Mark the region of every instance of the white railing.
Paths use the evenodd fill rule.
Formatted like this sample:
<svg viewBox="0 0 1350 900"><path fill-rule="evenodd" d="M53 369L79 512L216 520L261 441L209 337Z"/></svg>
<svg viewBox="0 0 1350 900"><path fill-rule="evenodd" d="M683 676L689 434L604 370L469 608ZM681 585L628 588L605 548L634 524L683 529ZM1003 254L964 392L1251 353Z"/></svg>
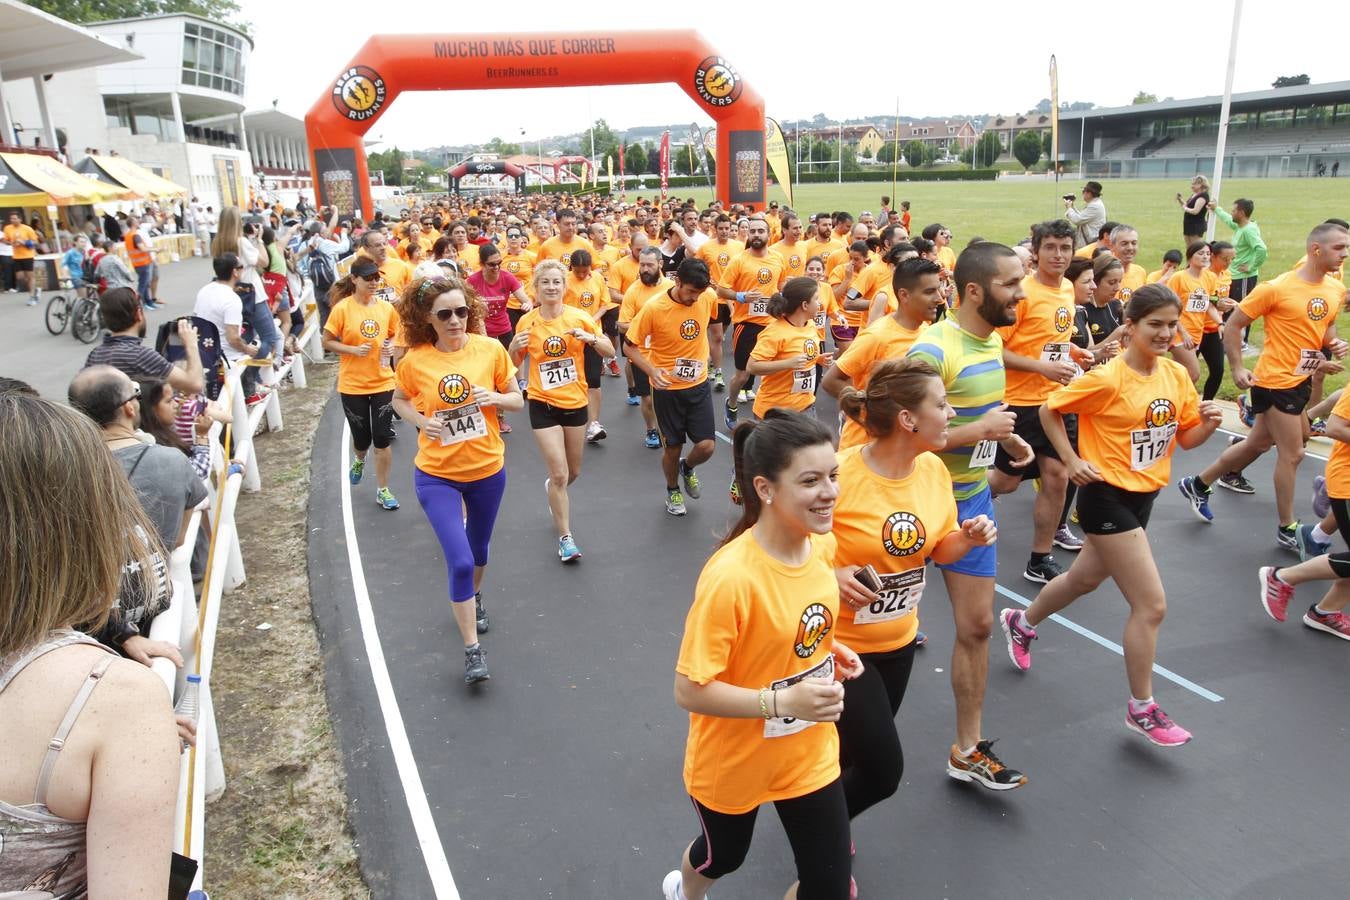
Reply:
<svg viewBox="0 0 1350 900"><path fill-rule="evenodd" d="M205 803L217 799L225 790L224 767L214 715L211 675L222 596L240 586L246 578L234 511L241 491L260 491L261 479L253 439L265 419L269 431L282 430L281 387L288 374L294 387L306 388L305 357L315 362L322 360L319 317L310 282L306 281L301 303L306 315L305 327L298 341L303 350L281 368L274 368L271 360L239 361L226 374L221 396L232 415L228 428L216 423L211 430L212 462L207 480L208 497L192 515L184 542L172 552L169 566L172 589L171 605L154 619L149 637L178 644L185 664L180 670L167 660L157 660L154 667L174 699L179 698L188 674L201 675L196 745L182 755L176 812L174 850L199 862L192 889L202 887ZM198 532L206 521L211 525L211 543L200 603L195 600L190 563ZM240 383L246 365L260 368L260 381L268 390L264 401L248 407Z"/></svg>

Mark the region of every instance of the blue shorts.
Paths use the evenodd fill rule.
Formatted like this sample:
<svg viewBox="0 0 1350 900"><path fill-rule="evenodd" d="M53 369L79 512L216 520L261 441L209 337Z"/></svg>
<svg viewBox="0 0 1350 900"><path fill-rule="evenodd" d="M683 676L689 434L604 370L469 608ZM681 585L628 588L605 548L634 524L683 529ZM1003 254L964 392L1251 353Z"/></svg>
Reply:
<svg viewBox="0 0 1350 900"><path fill-rule="evenodd" d="M995 577L997 572L997 543L992 545L974 548L954 563L938 566L943 570L966 575L989 577ZM986 483L979 492L964 500L957 499L957 524L982 514L987 516L996 523L992 492Z"/></svg>

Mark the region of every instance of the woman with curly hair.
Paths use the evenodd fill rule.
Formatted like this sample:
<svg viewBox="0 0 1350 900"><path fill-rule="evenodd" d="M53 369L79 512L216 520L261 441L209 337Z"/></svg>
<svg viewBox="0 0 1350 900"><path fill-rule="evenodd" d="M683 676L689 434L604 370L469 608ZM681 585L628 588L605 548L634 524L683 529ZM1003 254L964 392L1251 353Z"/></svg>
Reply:
<svg viewBox="0 0 1350 900"><path fill-rule="evenodd" d="M474 291L458 279L416 279L405 290L397 306L407 350L396 371L393 405L400 417L420 430L414 477L415 492L443 548L449 575L449 596L465 648L465 682L471 684L490 677L477 633L489 630L480 590L490 539L505 488L505 446L499 430L499 412L521 410L524 404L511 359L500 342L482 333L485 307Z"/></svg>

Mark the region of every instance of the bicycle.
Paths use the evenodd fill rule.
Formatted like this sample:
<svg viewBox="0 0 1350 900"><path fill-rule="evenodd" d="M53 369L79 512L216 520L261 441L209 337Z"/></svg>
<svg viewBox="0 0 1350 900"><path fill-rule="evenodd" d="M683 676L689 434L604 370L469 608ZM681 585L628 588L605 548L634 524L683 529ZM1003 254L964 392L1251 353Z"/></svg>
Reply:
<svg viewBox="0 0 1350 900"><path fill-rule="evenodd" d="M104 327L98 301L98 291L91 286L85 286L71 308L69 315L73 337L86 344L90 344L97 340Z"/></svg>

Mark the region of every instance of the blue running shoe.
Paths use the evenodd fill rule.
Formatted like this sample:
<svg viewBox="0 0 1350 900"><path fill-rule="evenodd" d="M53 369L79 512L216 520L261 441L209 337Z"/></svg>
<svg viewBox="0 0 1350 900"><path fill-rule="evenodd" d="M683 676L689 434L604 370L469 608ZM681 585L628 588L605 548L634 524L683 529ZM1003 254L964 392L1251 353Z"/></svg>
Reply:
<svg viewBox="0 0 1350 900"><path fill-rule="evenodd" d="M1254 427L1255 415L1250 406L1246 395L1239 395L1237 399L1238 410L1241 421L1249 428Z"/></svg>
<svg viewBox="0 0 1350 900"><path fill-rule="evenodd" d="M581 558L581 553L571 535L569 534L559 538L559 544L558 555L561 562L566 563L571 563Z"/></svg>
<svg viewBox="0 0 1350 900"><path fill-rule="evenodd" d="M1195 483L1195 476L1187 476L1178 481L1177 485L1179 490L1189 502L1194 513L1202 522L1212 523L1214 519L1208 503L1211 491L1207 490L1202 491Z"/></svg>

